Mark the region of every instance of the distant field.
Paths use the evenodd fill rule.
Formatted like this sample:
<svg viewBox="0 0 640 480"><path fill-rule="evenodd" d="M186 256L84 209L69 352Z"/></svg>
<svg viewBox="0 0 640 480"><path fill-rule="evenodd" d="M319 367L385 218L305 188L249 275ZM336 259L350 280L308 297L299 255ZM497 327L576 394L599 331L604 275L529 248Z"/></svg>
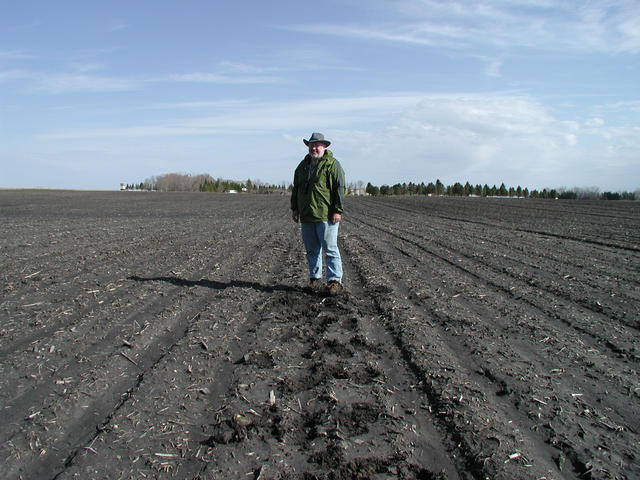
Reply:
<svg viewBox="0 0 640 480"><path fill-rule="evenodd" d="M287 196L116 192L0 191L0 263L2 296L0 303L0 459L7 479L167 478L236 479L640 479L640 382L640 202L571 201L464 198L349 198L339 238L345 271L345 294L334 299L303 292L307 274L298 226L291 221Z"/></svg>

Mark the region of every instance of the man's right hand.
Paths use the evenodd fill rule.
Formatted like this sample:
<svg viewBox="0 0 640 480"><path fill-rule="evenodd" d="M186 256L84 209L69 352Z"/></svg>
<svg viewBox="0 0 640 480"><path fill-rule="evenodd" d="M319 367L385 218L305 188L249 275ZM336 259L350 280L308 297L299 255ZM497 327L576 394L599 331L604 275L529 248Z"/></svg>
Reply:
<svg viewBox="0 0 640 480"><path fill-rule="evenodd" d="M293 211L292 212L292 218L294 222L298 223L299 221L299 212L295 210Z"/></svg>

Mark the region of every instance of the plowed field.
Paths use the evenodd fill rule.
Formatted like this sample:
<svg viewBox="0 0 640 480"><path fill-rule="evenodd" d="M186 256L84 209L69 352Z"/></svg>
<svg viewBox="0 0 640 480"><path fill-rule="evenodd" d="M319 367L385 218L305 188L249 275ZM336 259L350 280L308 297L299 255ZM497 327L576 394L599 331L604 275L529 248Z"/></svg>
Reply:
<svg viewBox="0 0 640 480"><path fill-rule="evenodd" d="M456 198L349 198L339 240L345 269L345 293L332 298L305 292L306 272L298 225L290 220L287 196L97 192L0 191L0 459L3 479L138 479L142 478L217 479L640 479L640 203Z"/></svg>

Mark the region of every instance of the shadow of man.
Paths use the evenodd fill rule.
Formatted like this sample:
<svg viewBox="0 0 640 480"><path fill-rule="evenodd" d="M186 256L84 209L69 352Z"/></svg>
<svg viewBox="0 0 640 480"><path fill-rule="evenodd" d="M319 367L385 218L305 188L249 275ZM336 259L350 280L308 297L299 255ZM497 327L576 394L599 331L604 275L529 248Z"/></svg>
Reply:
<svg viewBox="0 0 640 480"><path fill-rule="evenodd" d="M235 280L228 282L224 282L206 279L194 280L190 280L178 277L167 276L147 277L142 277L134 275L127 278L139 282L147 282L160 281L170 283L177 286L186 287L198 286L218 290L223 290L230 287L249 288L267 293L272 293L277 291L294 292L299 292L301 288L294 286L280 284L274 285L265 285L255 282L239 280Z"/></svg>

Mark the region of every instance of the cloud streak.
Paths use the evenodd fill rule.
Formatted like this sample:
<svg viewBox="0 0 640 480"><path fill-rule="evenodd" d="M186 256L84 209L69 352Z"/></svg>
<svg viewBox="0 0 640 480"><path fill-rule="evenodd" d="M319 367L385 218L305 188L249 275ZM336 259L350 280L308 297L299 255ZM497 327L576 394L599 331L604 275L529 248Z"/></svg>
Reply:
<svg viewBox="0 0 640 480"><path fill-rule="evenodd" d="M371 123L372 118L383 118L403 109L408 108L420 101L423 97L417 94L400 94L364 97L334 98L284 102L252 102L244 100L217 102L201 102L165 105L169 108L209 108L224 111L214 115L195 117L172 122L172 125L152 126L137 126L121 128L78 129L41 135L41 139L60 139L85 138L95 135L100 137L177 135L207 135L216 133L237 134L253 131L262 132L271 132L279 130L296 130L304 125L329 124L339 127L348 125L354 121L361 123Z"/></svg>
<svg viewBox="0 0 640 480"><path fill-rule="evenodd" d="M249 75L242 74L238 75L223 74L217 73L195 72L194 73L178 74L174 74L168 75L161 80L183 82L222 84L279 84L286 83L285 79L281 77L255 74Z"/></svg>
<svg viewBox="0 0 640 480"><path fill-rule="evenodd" d="M162 75L107 75L108 65L103 63L89 62L82 63L74 62L69 72L45 72L26 69L15 69L0 70L0 83L16 79L24 80L24 88L28 91L57 95L62 94L136 91L144 89L150 85L161 83L185 83L231 85L286 85L294 82L291 74L307 68L307 66L264 67L236 62L220 62L217 69L213 71L204 71L173 73ZM16 60L33 58L18 51L0 51L0 59ZM355 67L330 66L324 65L322 69L355 71ZM103 74L96 74L100 70Z"/></svg>
<svg viewBox="0 0 640 480"><path fill-rule="evenodd" d="M141 88L143 82L131 78L91 75L79 73L64 73L60 74L40 75L34 75L34 86L37 91L53 94L93 92L111 92L135 90Z"/></svg>
<svg viewBox="0 0 640 480"><path fill-rule="evenodd" d="M470 2L455 2L440 0L424 0L420 2L394 2L387 12L387 21L363 25L313 23L283 27L295 31L365 40L470 50L475 51L488 48L509 49L521 47L554 51L565 50L580 52L629 53L635 54L640 52L640 22L637 0L613 0L606 2L587 2L580 4L569 2L524 1Z"/></svg>
<svg viewBox="0 0 640 480"><path fill-rule="evenodd" d="M24 60L31 59L34 57L30 54L29 54L22 50L0 50L0 61L15 60Z"/></svg>
<svg viewBox="0 0 640 480"><path fill-rule="evenodd" d="M340 157L348 159L351 178L364 178L378 184L439 178L447 183L467 179L475 183L491 183L504 181L508 184L525 184L530 187L549 186L548 178L571 178L575 185L593 185L605 174L615 174L616 167L640 171L640 164L635 153L640 150L640 127L607 126L606 117L591 117L580 123L556 118L551 110L529 96L504 93L485 94L434 94L410 92L374 96L340 97L284 102L250 102L241 100L166 105L170 109L209 109L218 112L209 116L195 115L156 125L137 125L66 130L41 134L37 139L46 145L52 142L98 146L125 145L131 141L154 148L160 144L181 145L188 151L192 136L201 136L217 148L215 152L240 167L243 163L250 164L255 173L245 172L240 174L288 178L289 166L282 163L282 153L301 142L292 132L305 135L323 125L331 126L323 131L333 140ZM248 162L255 154L253 146L231 140L241 135L276 146L259 162ZM191 167L193 171L206 170L207 163L195 163ZM633 104L616 106L617 110L634 108ZM221 150L221 145L228 145L229 150Z"/></svg>
<svg viewBox="0 0 640 480"><path fill-rule="evenodd" d="M12 70L0 71L0 83L15 80L27 78L31 75L23 70L15 69Z"/></svg>
<svg viewBox="0 0 640 480"><path fill-rule="evenodd" d="M516 165L525 166L534 154L544 163L544 158L553 158L559 153L580 145L587 137L616 138L619 143L640 146L634 129L607 128L601 119L589 119L583 127L574 122L566 122L555 118L542 104L527 96L503 94L482 95L478 94L426 94L412 93L406 94L324 99L292 102L267 102L258 104L245 102L212 103L198 106L224 109L220 114L188 118L162 125L141 125L128 127L79 129L43 134L39 138L43 140L64 140L84 138L111 138L210 135L238 135L253 132L257 135L273 132L306 130L316 125L331 125L343 143L358 149L351 139L356 138L360 143L367 135L371 138L364 143L374 147L377 157L386 158L402 148L404 158L421 154L426 147L433 158L457 158L459 162L478 167L489 161L507 161L512 167ZM506 158L507 152L518 153L518 158ZM365 130L353 131L352 125L360 125Z"/></svg>
<svg viewBox="0 0 640 480"><path fill-rule="evenodd" d="M153 76L143 77L99 75L88 73L98 67L87 66L68 73L42 73L21 69L16 69L0 71L0 83L18 79L24 80L27 88L39 93L44 93L57 95L62 94L85 93L101 93L131 91L141 90L154 83L194 83L240 85L277 84L285 84L289 81L278 76L255 75L243 75L223 74L200 72L172 74L161 76Z"/></svg>
<svg viewBox="0 0 640 480"><path fill-rule="evenodd" d="M373 96L341 97L282 102L259 102L244 100L233 100L160 104L155 108L178 109L211 109L220 113L177 120L160 126L142 125L120 128L103 128L77 129L40 135L42 139L63 139L114 136L128 136L189 135L220 133L270 132L282 130L297 130L301 126L322 124L333 125L336 130L355 124L374 127L382 130L403 132L406 137L422 138L426 132L455 131L457 137L466 139L519 138L542 135L547 138L561 139L568 129L572 135L578 126L575 122L564 122L555 118L546 107L529 96L506 94L429 94L413 92ZM605 125L602 119L589 119L584 125L591 127ZM617 105L617 110L639 108L635 103Z"/></svg>

